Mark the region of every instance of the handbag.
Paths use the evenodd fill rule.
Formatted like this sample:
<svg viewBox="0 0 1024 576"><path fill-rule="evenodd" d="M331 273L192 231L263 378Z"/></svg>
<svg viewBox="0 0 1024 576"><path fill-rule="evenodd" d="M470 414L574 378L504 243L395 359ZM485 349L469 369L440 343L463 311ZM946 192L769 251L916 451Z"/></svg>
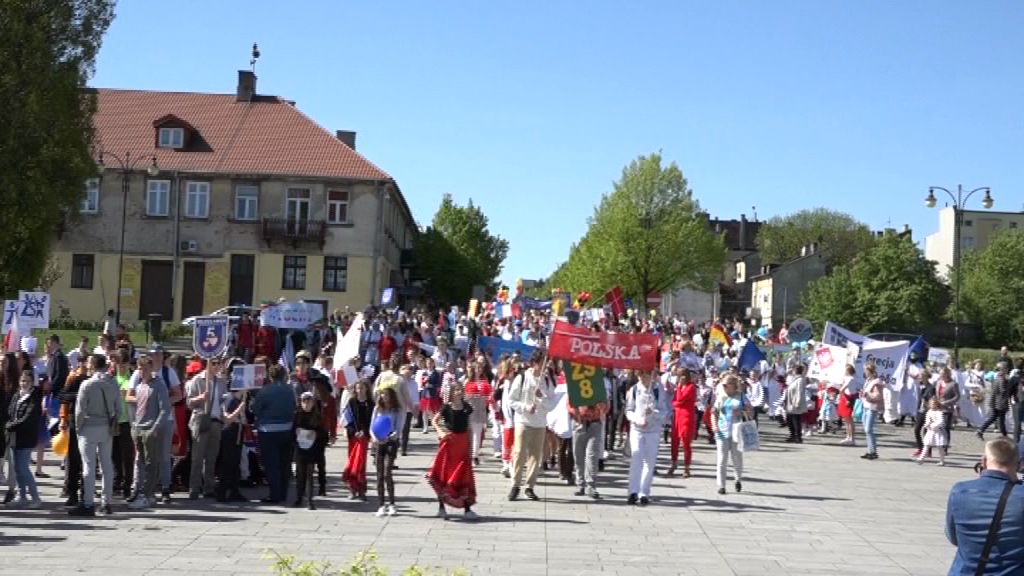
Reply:
<svg viewBox="0 0 1024 576"><path fill-rule="evenodd" d="M116 417L110 414L109 407L104 390L101 386L101 393L103 400L105 413L108 420L108 425L110 429L111 436L115 437L119 436L120 430L119 423Z"/></svg>
<svg viewBox="0 0 1024 576"><path fill-rule="evenodd" d="M863 417L863 401L859 398L854 402L853 413L853 417L855 421L860 421Z"/></svg>
<svg viewBox="0 0 1024 576"><path fill-rule="evenodd" d="M750 452L759 450L759 434L757 426L755 422L746 419L733 425L733 437L737 444L737 447L740 452Z"/></svg>
<svg viewBox="0 0 1024 576"><path fill-rule="evenodd" d="M978 565L976 572L977 576L984 576L991 552L994 547L996 538L1000 530L1002 518L1004 514L1008 499L1013 489L1018 483L1012 480L1007 482L1002 492L992 520Z"/></svg>

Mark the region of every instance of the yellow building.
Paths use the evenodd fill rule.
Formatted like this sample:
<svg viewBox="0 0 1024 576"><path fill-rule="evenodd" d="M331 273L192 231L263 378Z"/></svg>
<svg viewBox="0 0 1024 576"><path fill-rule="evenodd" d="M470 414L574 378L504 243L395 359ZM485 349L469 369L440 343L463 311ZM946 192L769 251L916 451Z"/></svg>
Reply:
<svg viewBox="0 0 1024 576"><path fill-rule="evenodd" d="M98 89L95 118L101 175L87 182L79 217L62 232L55 245L55 256L66 272L50 291L55 304L68 308L73 319L101 319L107 310L120 308L121 319L130 323L154 313L173 320L211 312L224 305L258 305L261 301L282 298L324 302L327 310L377 304L385 287L400 289L407 285L409 253L417 227L396 181L355 151L355 132L330 134L281 97L257 95L255 74L240 70L236 94L175 93Z"/></svg>

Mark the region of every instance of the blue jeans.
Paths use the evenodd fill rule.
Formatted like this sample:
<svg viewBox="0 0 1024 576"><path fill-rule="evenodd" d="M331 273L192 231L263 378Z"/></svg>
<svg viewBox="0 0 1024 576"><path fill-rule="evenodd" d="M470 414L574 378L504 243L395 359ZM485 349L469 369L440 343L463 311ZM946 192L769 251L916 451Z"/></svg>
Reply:
<svg viewBox="0 0 1024 576"><path fill-rule="evenodd" d="M23 448L13 450L14 455L15 473L20 492L21 499L26 499L26 488L34 501L38 501L39 497L36 483L30 469L32 448Z"/></svg>
<svg viewBox="0 0 1024 576"><path fill-rule="evenodd" d="M261 460L269 490L269 499L276 502L286 501L290 480L293 434L290 430L279 432L259 432L258 437Z"/></svg>
<svg viewBox="0 0 1024 576"><path fill-rule="evenodd" d="M867 452L873 454L877 452L875 432L875 426L877 419L878 413L870 409L864 408L862 420L863 421L864 431L867 441Z"/></svg>

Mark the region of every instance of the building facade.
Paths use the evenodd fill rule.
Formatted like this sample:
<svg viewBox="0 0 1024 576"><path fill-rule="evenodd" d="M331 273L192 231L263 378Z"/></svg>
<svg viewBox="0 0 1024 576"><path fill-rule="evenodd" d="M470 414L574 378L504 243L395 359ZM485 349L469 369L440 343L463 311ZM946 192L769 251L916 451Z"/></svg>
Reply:
<svg viewBox="0 0 1024 576"><path fill-rule="evenodd" d="M961 250L984 249L996 235L1005 230L1024 228L1024 212L1001 212L985 210L981 211L965 210L963 214L963 222L961 232ZM955 213L952 207L946 206L939 211L939 223L938 230L925 238L925 257L938 263L937 269L940 276L947 278L955 260L954 247L955 225Z"/></svg>
<svg viewBox="0 0 1024 576"><path fill-rule="evenodd" d="M750 303L752 319L760 325L775 329L797 317L802 309L802 297L810 283L826 275L828 261L819 250L816 242L802 248L800 257L781 264L762 266L758 275L749 277L751 298Z"/></svg>
<svg viewBox="0 0 1024 576"><path fill-rule="evenodd" d="M384 287L403 288L409 282L406 261L416 233L415 221L395 180L355 151L355 132L330 134L281 97L257 95L255 74L240 70L236 94L175 93L96 89L98 108L94 118L101 174L87 183L80 214L65 227L55 245L55 256L66 272L51 290L52 299L77 319L101 319L107 310L120 308L121 320L131 322L157 314L170 321L208 313L227 305L253 305L280 298L323 302L326 310L377 304Z"/></svg>

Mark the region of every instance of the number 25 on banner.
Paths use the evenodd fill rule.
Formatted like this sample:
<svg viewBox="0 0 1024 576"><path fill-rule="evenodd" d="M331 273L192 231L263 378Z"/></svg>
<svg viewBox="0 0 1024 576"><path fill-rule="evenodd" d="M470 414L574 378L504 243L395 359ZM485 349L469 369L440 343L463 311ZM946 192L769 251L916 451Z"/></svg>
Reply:
<svg viewBox="0 0 1024 576"><path fill-rule="evenodd" d="M566 377L567 391L570 405L576 407L593 405L607 400L607 396L603 378L603 371L594 366L565 361L563 361L563 371Z"/></svg>

